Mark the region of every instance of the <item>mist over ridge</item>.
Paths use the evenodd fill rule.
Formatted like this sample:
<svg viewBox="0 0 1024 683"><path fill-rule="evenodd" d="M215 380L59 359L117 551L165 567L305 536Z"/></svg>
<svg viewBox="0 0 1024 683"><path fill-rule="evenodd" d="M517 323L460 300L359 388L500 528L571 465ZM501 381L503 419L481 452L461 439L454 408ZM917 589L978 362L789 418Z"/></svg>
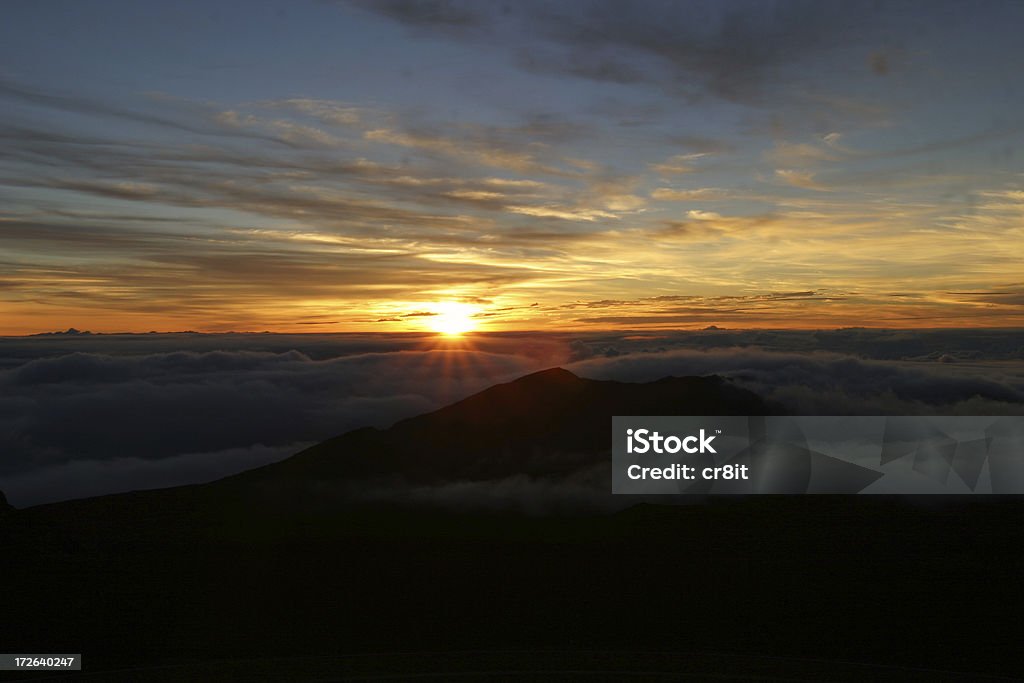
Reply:
<svg viewBox="0 0 1024 683"><path fill-rule="evenodd" d="M386 427L396 421L436 409L488 387L545 368L561 366L582 377L644 383L668 376L719 376L797 414L1021 414L1024 410L1024 335L1014 330L897 331L849 329L829 331L735 331L604 333L506 333L471 335L462 343L445 342L432 335L353 335L199 334L87 335L0 338L0 487L16 506L119 491L207 481L286 458L312 444L362 426Z"/></svg>

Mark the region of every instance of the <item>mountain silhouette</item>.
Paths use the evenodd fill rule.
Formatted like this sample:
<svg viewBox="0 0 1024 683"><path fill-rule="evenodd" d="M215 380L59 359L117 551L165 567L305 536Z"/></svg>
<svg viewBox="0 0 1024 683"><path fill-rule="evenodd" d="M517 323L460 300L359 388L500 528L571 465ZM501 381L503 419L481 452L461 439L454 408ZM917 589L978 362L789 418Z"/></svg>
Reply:
<svg viewBox="0 0 1024 683"><path fill-rule="evenodd" d="M719 377L668 377L647 384L583 379L562 368L552 368L490 388L434 412L398 422L388 429L361 428L311 447L293 457L231 478L234 482L300 479L318 480L398 478L413 483L494 479L516 475L539 477L564 475L588 466L610 464L611 418L616 415L760 415L778 412L753 393L733 385Z"/></svg>
<svg viewBox="0 0 1024 683"><path fill-rule="evenodd" d="M1020 619L985 631L983 647L960 648L973 627L1021 610L1019 548L1024 544L1023 503L1013 496L928 497L928 503L887 496L721 496L697 505L639 504L614 513L599 509L532 515L487 508L408 505L318 495L377 483L489 481L520 474L553 482L580 470L609 467L612 415L758 415L778 411L720 377L667 378L643 385L591 380L554 368L495 386L446 407L381 429L359 429L318 444L284 461L208 484L129 493L12 510L0 515L1 641L9 652L81 652L87 680L115 681L400 679L415 675L431 680L621 680L635 670L652 672L652 680L722 678L770 680L906 680L908 672L933 680L985 680L982 674L1019 674Z"/></svg>

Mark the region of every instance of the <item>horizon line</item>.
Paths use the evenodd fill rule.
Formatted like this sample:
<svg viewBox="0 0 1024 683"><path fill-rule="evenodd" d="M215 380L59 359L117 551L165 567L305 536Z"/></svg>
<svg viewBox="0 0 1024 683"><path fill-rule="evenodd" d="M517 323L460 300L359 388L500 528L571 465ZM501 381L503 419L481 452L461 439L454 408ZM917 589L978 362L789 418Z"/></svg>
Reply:
<svg viewBox="0 0 1024 683"><path fill-rule="evenodd" d="M591 328L567 329L477 330L463 333L452 339L482 336L536 334L636 334L726 332L835 332L860 330L912 332L945 331L991 331L1024 332L1024 326L972 326L900 327L859 325L834 327L725 327L712 325L700 328L620 328L599 330ZM20 334L0 334L0 339L24 339L42 337L74 338L78 337L109 336L195 335L200 336L233 335L329 336L348 335L404 336L424 336L446 338L444 334L428 330L382 331L308 331L242 330L208 331L194 330L178 330L120 331L110 332L71 329Z"/></svg>

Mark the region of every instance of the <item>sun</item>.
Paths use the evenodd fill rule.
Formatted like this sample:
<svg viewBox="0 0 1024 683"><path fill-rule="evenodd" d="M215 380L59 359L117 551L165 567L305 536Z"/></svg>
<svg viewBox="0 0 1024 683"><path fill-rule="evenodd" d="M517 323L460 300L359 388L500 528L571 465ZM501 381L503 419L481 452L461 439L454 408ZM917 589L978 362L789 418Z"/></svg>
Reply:
<svg viewBox="0 0 1024 683"><path fill-rule="evenodd" d="M432 330L444 335L455 337L474 330L478 326L475 317L478 308L472 305L459 302L440 302L431 308L436 314L430 318L429 325Z"/></svg>

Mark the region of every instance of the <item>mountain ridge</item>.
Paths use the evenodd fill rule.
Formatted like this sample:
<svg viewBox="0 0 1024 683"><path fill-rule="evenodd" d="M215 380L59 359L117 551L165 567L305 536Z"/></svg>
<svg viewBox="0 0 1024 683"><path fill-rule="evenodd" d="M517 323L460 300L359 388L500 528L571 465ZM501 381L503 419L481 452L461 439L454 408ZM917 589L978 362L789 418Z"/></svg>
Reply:
<svg viewBox="0 0 1024 683"><path fill-rule="evenodd" d="M1019 559L1011 550L1024 544L1024 504L1011 496L929 497L927 502L887 496L721 496L697 505L633 504L618 512L523 514L488 507L403 505L410 488L392 487L400 495L356 505L341 492L365 486L359 472L393 477L405 465L429 464L449 480L500 476L503 467L545 473L545 484L583 467L592 467L591 490L610 498L607 449L611 438L608 411L711 414L726 408L739 414L773 410L755 396L720 378L673 378L645 384L602 382L550 371L507 383L384 430L365 428L337 437L276 466L207 484L76 500L13 511L0 520L0 602L5 608L0 637L11 651L32 652L41 642L84 655L94 680L138 680L140 667L165 666L166 680L182 680L180 665L251 660L265 666L283 656L336 654L360 662L370 653L387 660L409 652L454 653L516 650L531 661L540 653L567 647L589 652L714 652L722 663L762 654L774 662L881 662L905 667L897 673L964 669L964 648L949 646L950 632L1019 610ZM985 645L969 663L976 669L1010 676L1019 673L1019 629L984 630ZM445 457L444 446L464 439L453 427L474 427L482 443L507 444L509 459L467 448L462 457ZM433 450L402 449L401 438L433 437ZM476 416L501 404L520 409L477 424ZM557 453L560 440L578 429L576 453ZM553 408L567 411L551 424L533 424L530 415L551 415ZM326 680L289 669L288 680ZM544 445L538 454L516 449L525 444ZM557 487L532 489L548 501ZM841 680L827 672L806 680ZM865 677L862 663L848 681ZM230 673L217 680L251 679ZM980 679L968 671L955 679ZM483 486L486 495L504 488Z"/></svg>
<svg viewBox="0 0 1024 683"><path fill-rule="evenodd" d="M287 459L227 478L233 481L267 481L274 478L326 480L400 478L408 482L475 481L514 476L564 476L583 468L610 464L612 415L748 415L775 414L781 411L754 394L715 375L700 377L665 377L652 382L636 383L582 378L558 366L491 387L434 411L402 420L386 429L362 428L325 440Z"/></svg>

